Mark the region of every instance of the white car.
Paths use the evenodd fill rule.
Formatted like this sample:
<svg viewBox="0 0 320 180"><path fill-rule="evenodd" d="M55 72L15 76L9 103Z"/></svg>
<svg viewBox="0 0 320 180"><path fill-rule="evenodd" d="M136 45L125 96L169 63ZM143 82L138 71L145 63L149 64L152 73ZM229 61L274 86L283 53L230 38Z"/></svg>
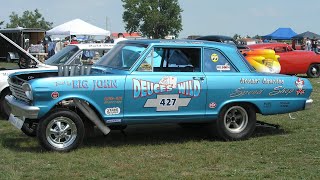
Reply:
<svg viewBox="0 0 320 180"><path fill-rule="evenodd" d="M10 115L10 110L6 104L4 97L9 94L11 94L7 80L9 75L16 72L20 72L24 71L33 72L46 69L47 70L54 70L58 71L58 65L75 65L87 63L88 64L92 64L98 59L111 49L115 45L108 43L102 43L80 44L75 44L69 45L64 48L60 51L48 59L43 63L34 57L29 53L0 33L1 37L7 40L8 43L16 47L19 53L23 60L18 61L19 67L24 69L0 69L0 111L2 118L8 119L9 113Z"/></svg>

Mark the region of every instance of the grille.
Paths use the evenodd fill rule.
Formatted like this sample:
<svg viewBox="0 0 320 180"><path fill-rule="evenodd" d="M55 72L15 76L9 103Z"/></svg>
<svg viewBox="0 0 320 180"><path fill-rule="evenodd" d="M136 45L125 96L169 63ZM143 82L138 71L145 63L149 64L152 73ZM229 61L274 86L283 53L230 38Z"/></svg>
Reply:
<svg viewBox="0 0 320 180"><path fill-rule="evenodd" d="M22 79L15 76L13 76L8 79L9 86L10 84L10 89L12 93L13 96L18 99L26 102L29 103L30 101L27 97L23 89L22 88L22 84L28 81Z"/></svg>

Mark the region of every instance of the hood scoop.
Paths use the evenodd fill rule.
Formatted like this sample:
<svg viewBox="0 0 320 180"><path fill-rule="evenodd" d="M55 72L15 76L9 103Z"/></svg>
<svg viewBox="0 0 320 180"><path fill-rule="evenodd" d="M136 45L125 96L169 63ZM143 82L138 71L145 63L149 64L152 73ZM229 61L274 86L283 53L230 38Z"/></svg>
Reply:
<svg viewBox="0 0 320 180"><path fill-rule="evenodd" d="M91 74L90 73L92 65L59 65L58 68L58 76L78 76Z"/></svg>

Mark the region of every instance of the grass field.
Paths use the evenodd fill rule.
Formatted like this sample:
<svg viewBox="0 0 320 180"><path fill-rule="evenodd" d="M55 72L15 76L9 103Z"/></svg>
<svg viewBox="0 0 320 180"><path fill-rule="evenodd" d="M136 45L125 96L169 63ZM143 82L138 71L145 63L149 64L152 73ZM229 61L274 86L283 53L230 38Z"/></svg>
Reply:
<svg viewBox="0 0 320 180"><path fill-rule="evenodd" d="M258 126L252 138L248 140L235 142L225 142L217 140L210 140L201 129L184 129L176 125L156 125L134 126L125 129L126 136L119 131L113 131L108 136L104 136L97 132L93 137L88 138L80 148L69 153L44 152L39 145L36 138L29 138L6 121L0 119L0 179L113 179L265 179L320 179L320 157L320 116L318 111L320 107L320 79L311 79L314 89L312 96L314 103L312 109L291 114L294 119L290 118L288 114L272 116L258 116L258 120L280 125L279 129L268 127Z"/></svg>

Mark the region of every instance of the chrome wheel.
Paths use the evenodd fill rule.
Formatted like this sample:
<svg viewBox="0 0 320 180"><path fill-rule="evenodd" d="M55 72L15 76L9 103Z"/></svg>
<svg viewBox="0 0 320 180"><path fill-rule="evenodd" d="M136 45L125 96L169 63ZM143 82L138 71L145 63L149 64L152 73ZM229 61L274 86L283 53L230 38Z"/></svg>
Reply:
<svg viewBox="0 0 320 180"><path fill-rule="evenodd" d="M58 149L63 149L68 147L73 144L77 137L77 127L76 125L70 118L61 116L62 117L57 117L49 122L46 129L46 138L49 144Z"/></svg>
<svg viewBox="0 0 320 180"><path fill-rule="evenodd" d="M316 71L318 70L314 67L313 66L311 72L315 75L316 75L318 71Z"/></svg>
<svg viewBox="0 0 320 180"><path fill-rule="evenodd" d="M227 131L228 131L231 133L240 133L245 129L246 129L248 122L248 116L247 112L243 107L239 106L231 106L226 112L223 119L224 125Z"/></svg>
<svg viewBox="0 0 320 180"><path fill-rule="evenodd" d="M311 78L316 78L320 76L320 68L318 64L314 64L310 65L308 70L307 72L307 76Z"/></svg>

